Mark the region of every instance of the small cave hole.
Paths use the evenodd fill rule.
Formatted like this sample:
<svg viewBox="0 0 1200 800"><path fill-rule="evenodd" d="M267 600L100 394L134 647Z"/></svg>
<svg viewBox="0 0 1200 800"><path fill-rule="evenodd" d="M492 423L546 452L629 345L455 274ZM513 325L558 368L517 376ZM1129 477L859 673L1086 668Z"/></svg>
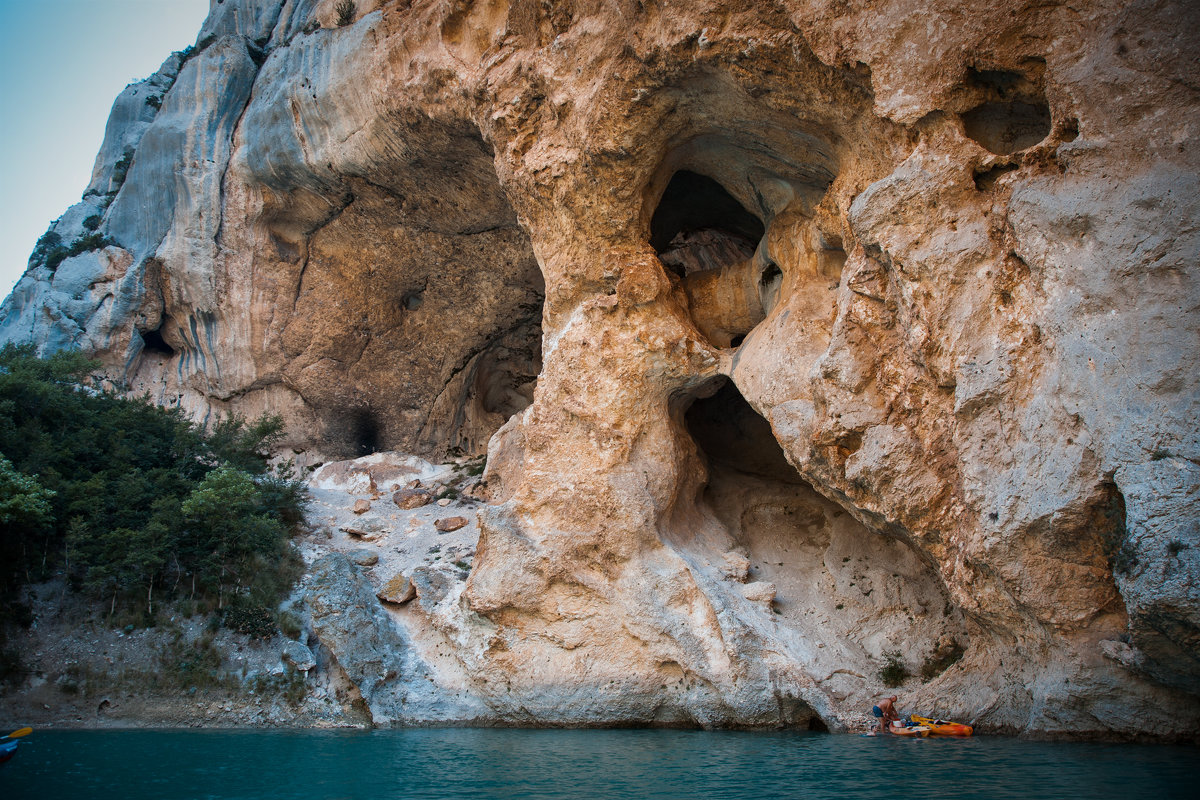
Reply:
<svg viewBox="0 0 1200 800"><path fill-rule="evenodd" d="M982 192L987 192L992 190L1000 177L1008 173L1018 169L1018 165L1008 164L994 166L989 169L979 171L974 173L974 183L977 189Z"/></svg>
<svg viewBox="0 0 1200 800"><path fill-rule="evenodd" d="M414 311L420 309L423 304L423 290L415 290L404 293L401 298L401 304L404 309L410 311Z"/></svg>
<svg viewBox="0 0 1200 800"><path fill-rule="evenodd" d="M348 443L352 452L355 457L369 455L380 450L381 432L375 415L368 409L361 408L351 410L346 418Z"/></svg>
<svg viewBox="0 0 1200 800"><path fill-rule="evenodd" d="M778 266L772 263L761 273L759 281L761 286L765 287L780 280L782 276L782 272Z"/></svg>
<svg viewBox="0 0 1200 800"><path fill-rule="evenodd" d="M159 327L153 330L140 333L143 343L143 352L161 355L167 358L171 358L176 354L176 350L167 343L163 337L162 332L163 328L166 324L165 320Z"/></svg>
<svg viewBox="0 0 1200 800"><path fill-rule="evenodd" d="M966 135L991 152L1001 155L1008 155L1036 145L1049 135L1051 128L1050 108L1044 103L1034 104L1017 101L1013 102L986 102L962 115Z"/></svg>
<svg viewBox="0 0 1200 800"><path fill-rule="evenodd" d="M967 72L967 81L968 85L984 90L999 98L1010 98L1022 89L1028 82L1022 73L1005 70L993 70L968 67Z"/></svg>
<svg viewBox="0 0 1200 800"><path fill-rule="evenodd" d="M1019 72L972 68L967 69L966 86L974 90L979 100L975 106L961 115L966 135L991 152L1001 155L1008 155L1038 144L1051 133L1052 122L1049 108L1039 82Z"/></svg>
<svg viewBox="0 0 1200 800"><path fill-rule="evenodd" d="M274 247L279 260L291 264L297 264L301 259L302 251L300 245L279 233L272 230L270 234L270 240Z"/></svg>
<svg viewBox="0 0 1200 800"><path fill-rule="evenodd" d="M759 300L765 316L777 304L782 284L783 275L780 268L772 262L762 272L759 277Z"/></svg>
<svg viewBox="0 0 1200 800"><path fill-rule="evenodd" d="M692 320L701 334L715 347L728 348L745 337L767 315L754 254L766 231L762 221L744 207L715 179L686 170L675 173L665 190L652 218L650 242L664 266L680 279L689 301Z"/></svg>

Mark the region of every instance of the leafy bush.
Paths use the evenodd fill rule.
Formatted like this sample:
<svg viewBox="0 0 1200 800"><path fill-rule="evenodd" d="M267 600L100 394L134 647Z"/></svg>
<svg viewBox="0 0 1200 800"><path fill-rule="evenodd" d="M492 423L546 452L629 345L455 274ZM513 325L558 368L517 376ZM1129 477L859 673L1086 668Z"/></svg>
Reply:
<svg viewBox="0 0 1200 800"><path fill-rule="evenodd" d="M297 557L286 541L290 530L303 516L304 488L287 470L268 470L268 447L282 435L282 422L275 416L249 422L235 417L220 422L210 434L186 419L182 411L159 408L145 399L132 400L81 386L87 374L98 366L76 353L58 353L45 360L34 357L32 348L8 345L0 351L0 455L0 492L0 596L13 596L22 585L65 569L73 585L116 606L118 599L140 602L151 615L156 597L212 598L220 608L236 597L261 605L276 603L298 575Z"/></svg>
<svg viewBox="0 0 1200 800"><path fill-rule="evenodd" d="M303 634L303 627L301 619L294 613L290 611L284 611L279 614L277 622L279 630L288 638L293 640L300 641Z"/></svg>
<svg viewBox="0 0 1200 800"><path fill-rule="evenodd" d="M54 231L48 231L39 238L29 261L30 266L43 265L55 271L64 259L89 251L117 244L115 240L94 232L81 237L67 246L63 245L61 236ZM84 221L85 228L94 219L99 226L100 215L93 215Z"/></svg>
<svg viewBox="0 0 1200 800"><path fill-rule="evenodd" d="M51 230L47 230L38 240L29 259L29 267L41 264L45 264L51 253L57 250L62 249L61 245L62 241L61 235Z"/></svg>
<svg viewBox="0 0 1200 800"><path fill-rule="evenodd" d="M883 653L884 662L878 671L878 677L886 687L899 687L909 675L908 669L901 660L901 655L899 651L888 651Z"/></svg>
<svg viewBox="0 0 1200 800"><path fill-rule="evenodd" d="M336 23L339 27L347 26L353 23L356 11L356 6L353 0L341 0L335 8L337 16Z"/></svg>
<svg viewBox="0 0 1200 800"><path fill-rule="evenodd" d="M275 618L270 609L264 606L254 605L239 605L228 609L225 614L223 623L226 628L245 634L253 638L266 639L273 637L277 630Z"/></svg>
<svg viewBox="0 0 1200 800"><path fill-rule="evenodd" d="M128 170L131 168L134 154L134 148L126 148L123 152L122 156L114 165L112 175L112 191L115 192L122 186L127 176Z"/></svg>

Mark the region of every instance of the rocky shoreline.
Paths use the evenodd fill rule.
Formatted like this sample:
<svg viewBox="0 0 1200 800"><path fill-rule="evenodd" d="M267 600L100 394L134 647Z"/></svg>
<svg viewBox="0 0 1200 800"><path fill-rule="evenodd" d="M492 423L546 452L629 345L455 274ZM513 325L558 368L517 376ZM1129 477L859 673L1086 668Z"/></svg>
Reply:
<svg viewBox="0 0 1200 800"><path fill-rule="evenodd" d="M662 719L515 716L481 692L444 634L448 622L430 620L460 597L478 547L478 515L489 492L480 479L481 459L463 459L438 466L394 452L323 466L310 477L308 525L292 542L304 559L306 569L292 596L280 606L281 631L260 638L216 625L211 615L184 616L179 608L161 612L154 628L123 626L57 581L36 586L30 593L34 623L13 639L30 673L24 682L0 696L0 717L42 728L342 728L460 726L551 727L693 727L814 729L809 718L777 719L758 725L733 724L708 726L697 720ZM1059 740L1194 741L1194 737L1005 730L984 725L977 732ZM845 708L835 719L834 731L862 732L870 717ZM921 682L914 676L893 692L913 697ZM749 564L734 564L734 571L747 572Z"/></svg>
<svg viewBox="0 0 1200 800"><path fill-rule="evenodd" d="M414 575L422 588L440 581L463 581L473 556L479 528L473 520L479 502L459 493L478 485L479 459L437 466L414 459L374 457L353 465L335 465L310 481L309 528L292 540L309 569L280 610L292 636L277 631L263 639L216 625L212 613L185 617L180 605L159 614L156 627L121 626L97 606L66 590L61 580L33 587L30 594L33 625L9 638L30 674L23 683L0 695L0 715L44 727L363 727L375 724L359 693L314 630L327 631L331 623L314 622L313 607L377 605L376 614L388 614L377 596L397 574ZM424 504L405 509L395 503L392 494L415 482ZM313 590L324 564L341 568L340 581L321 592ZM356 666L358 654L342 650L343 640L329 633L344 661ZM447 519L464 524L453 531L439 531L434 524ZM438 724L455 724L455 719L440 719ZM415 593L392 599L410 601Z"/></svg>

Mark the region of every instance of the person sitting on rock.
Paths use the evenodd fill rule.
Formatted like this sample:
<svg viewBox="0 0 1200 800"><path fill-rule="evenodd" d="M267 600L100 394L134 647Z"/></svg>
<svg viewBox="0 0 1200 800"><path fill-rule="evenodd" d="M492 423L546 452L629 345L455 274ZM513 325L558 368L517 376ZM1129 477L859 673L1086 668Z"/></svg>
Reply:
<svg viewBox="0 0 1200 800"><path fill-rule="evenodd" d="M897 696L890 696L882 700L872 708L872 714L879 719L879 732L890 732L892 724L899 721L899 716L895 709L895 704L897 700Z"/></svg>

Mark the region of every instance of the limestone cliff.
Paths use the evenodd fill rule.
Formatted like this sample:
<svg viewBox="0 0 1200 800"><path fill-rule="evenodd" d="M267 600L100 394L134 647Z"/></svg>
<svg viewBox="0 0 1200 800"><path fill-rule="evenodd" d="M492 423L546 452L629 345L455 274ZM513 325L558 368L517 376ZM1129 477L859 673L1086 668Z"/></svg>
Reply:
<svg viewBox="0 0 1200 800"><path fill-rule="evenodd" d="M279 411L308 462L383 451L488 453L489 504L480 512L478 549L466 584L420 596L394 641L443 654L417 670L422 683L448 682L473 721L557 724L850 725L880 690L876 670L891 651L913 672L902 701L995 730L1047 734L1193 734L1200 714L1200 288L1199 11L1185 0L969 3L848 0L700 1L360 0L351 23L339 26L334 0L216 0L196 46L118 97L87 194L58 221L0 313L0 335L50 349L77 345L103 358L112 380L194 413ZM429 703L407 713L403 683L371 681L370 692L394 692L387 720L424 720Z"/></svg>

